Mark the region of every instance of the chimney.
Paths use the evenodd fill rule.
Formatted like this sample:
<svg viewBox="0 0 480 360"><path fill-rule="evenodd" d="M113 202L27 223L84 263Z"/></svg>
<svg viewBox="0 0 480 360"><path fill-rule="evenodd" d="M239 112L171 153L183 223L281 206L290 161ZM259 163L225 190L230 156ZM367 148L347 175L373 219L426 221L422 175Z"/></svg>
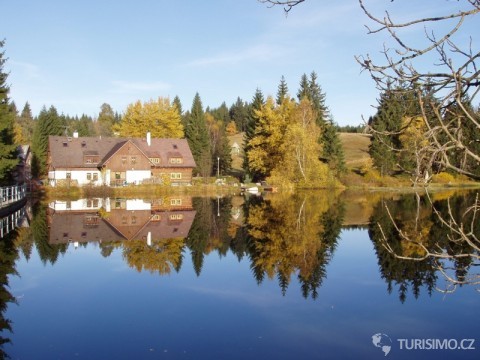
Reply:
<svg viewBox="0 0 480 360"><path fill-rule="evenodd" d="M151 133L149 132L147 132L146 137L146 141L148 146L151 146Z"/></svg>
<svg viewBox="0 0 480 360"><path fill-rule="evenodd" d="M74 131L73 134L73 138L78 138L79 136L78 132L76 131Z"/></svg>

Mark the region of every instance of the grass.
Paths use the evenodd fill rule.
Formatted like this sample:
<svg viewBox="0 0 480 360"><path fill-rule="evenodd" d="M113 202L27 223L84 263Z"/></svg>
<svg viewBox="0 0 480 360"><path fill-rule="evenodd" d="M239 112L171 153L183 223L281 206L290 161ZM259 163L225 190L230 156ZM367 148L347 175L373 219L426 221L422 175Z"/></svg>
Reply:
<svg viewBox="0 0 480 360"><path fill-rule="evenodd" d="M360 168L367 164L371 161L368 151L371 140L371 135L366 134L352 133L339 133L339 137L342 143L344 151L346 165L348 169L353 171L362 169Z"/></svg>

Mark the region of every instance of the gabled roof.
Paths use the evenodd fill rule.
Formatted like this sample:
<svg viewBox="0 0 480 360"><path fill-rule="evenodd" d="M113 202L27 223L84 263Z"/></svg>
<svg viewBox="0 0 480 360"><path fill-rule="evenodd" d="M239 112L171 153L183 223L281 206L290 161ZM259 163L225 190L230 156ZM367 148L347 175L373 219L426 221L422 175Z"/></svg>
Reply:
<svg viewBox="0 0 480 360"><path fill-rule="evenodd" d="M89 137L81 137L49 136L49 148L51 161L50 166L54 168L97 168L103 164L128 142L134 144L147 158L160 158L160 163L155 165L181 168L183 167L194 168L196 165L186 139L166 139L152 138L150 146L147 143L146 139L136 138L111 138ZM84 156L93 154L98 155L100 161L96 164L86 164L84 160ZM168 160L173 152L183 158L183 164L170 164Z"/></svg>

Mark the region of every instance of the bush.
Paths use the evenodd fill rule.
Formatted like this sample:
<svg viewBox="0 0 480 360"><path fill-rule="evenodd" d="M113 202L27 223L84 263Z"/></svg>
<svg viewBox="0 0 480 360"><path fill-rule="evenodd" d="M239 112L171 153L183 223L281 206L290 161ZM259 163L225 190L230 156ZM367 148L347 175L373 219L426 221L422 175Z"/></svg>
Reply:
<svg viewBox="0 0 480 360"><path fill-rule="evenodd" d="M452 174L445 172L441 172L432 176L432 181L435 183L443 184L447 184L455 182L455 178Z"/></svg>

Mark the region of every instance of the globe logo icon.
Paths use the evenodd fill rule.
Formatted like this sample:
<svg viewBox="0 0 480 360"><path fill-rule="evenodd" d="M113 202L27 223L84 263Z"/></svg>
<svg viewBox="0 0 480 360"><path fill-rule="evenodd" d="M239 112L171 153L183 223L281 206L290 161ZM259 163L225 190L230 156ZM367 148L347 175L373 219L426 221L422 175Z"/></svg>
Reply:
<svg viewBox="0 0 480 360"><path fill-rule="evenodd" d="M387 356L391 350L392 345L392 341L391 339L388 335L381 333L377 333L372 336L372 341L373 345L377 348L380 348L383 352L385 357L386 356Z"/></svg>

